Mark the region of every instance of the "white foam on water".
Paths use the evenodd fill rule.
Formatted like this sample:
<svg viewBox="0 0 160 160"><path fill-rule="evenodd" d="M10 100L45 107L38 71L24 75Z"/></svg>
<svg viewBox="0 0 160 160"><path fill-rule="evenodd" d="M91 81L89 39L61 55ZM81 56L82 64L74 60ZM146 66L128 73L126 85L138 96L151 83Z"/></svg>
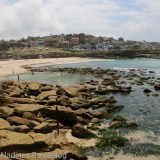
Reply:
<svg viewBox="0 0 160 160"><path fill-rule="evenodd" d="M160 143L160 136L159 138L156 134L155 136L155 133L151 131L149 132L141 131L138 131L134 132L130 132L124 136L127 138L132 141L131 142L131 143L138 144L147 143L151 143L155 145L159 145Z"/></svg>
<svg viewBox="0 0 160 160"><path fill-rule="evenodd" d="M127 71L134 69L135 70L139 70L139 68L131 68L119 67L113 67L113 69L117 70L121 70L124 71L122 70Z"/></svg>

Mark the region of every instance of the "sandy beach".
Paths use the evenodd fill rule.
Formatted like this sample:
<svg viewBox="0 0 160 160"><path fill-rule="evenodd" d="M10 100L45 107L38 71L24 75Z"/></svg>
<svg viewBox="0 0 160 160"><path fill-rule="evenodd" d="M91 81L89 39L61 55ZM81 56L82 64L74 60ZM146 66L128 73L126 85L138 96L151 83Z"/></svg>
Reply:
<svg viewBox="0 0 160 160"><path fill-rule="evenodd" d="M55 58L39 59L32 59L18 60L14 60L0 61L0 76L5 76L13 74L14 71L14 74L18 74L26 72L26 71L28 71L21 66L28 65L36 65L40 66L52 64L69 63L76 62L91 61L95 61L95 59L83 58L75 57L72 57L68 58Z"/></svg>

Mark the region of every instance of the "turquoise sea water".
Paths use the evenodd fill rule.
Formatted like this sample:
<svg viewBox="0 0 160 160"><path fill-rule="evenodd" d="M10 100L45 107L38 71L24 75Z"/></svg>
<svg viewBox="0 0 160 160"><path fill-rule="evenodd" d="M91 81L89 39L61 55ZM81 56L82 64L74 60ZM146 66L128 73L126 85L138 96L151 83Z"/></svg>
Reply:
<svg viewBox="0 0 160 160"><path fill-rule="evenodd" d="M155 91L153 86L145 84L141 86L134 85L132 86L133 90L129 95L113 94L113 95L118 102L118 104L121 104L125 106L123 110L118 114L122 115L128 119L128 120L136 122L139 125L137 129L133 130L128 130L120 129L119 132L123 135L130 139L133 145L133 149L124 148L127 154L136 154L143 156L153 155L160 158L160 97L160 91ZM151 60L137 59L132 60L102 60L86 62L74 63L70 63L54 65L50 66L51 67L88 67L95 68L99 67L103 69L115 69L129 71L129 69L134 68L134 69L144 71L146 76L160 77L160 60L156 60L150 59ZM72 74L64 73L61 77L61 73L45 72L42 73L38 72L33 75L30 72L20 75L20 81L37 81L41 83L56 84L60 84L64 86L69 85L75 85L80 83L84 83L90 80L94 77L87 75ZM143 93L144 88L149 88L153 94L159 94L159 96L155 96L149 95ZM1 80L13 80L17 81L17 75L11 76L1 78ZM149 71L155 71L155 73L149 73Z"/></svg>
<svg viewBox="0 0 160 160"><path fill-rule="evenodd" d="M72 67L92 67L94 68L99 67L103 69L109 69L107 68L118 69L128 69L132 68L137 69L146 69L155 70L159 72L160 72L160 60L150 59L134 59L130 60L126 59L128 60L105 60L93 61L87 62L73 63L69 63L56 65L58 66L65 67L63 66Z"/></svg>

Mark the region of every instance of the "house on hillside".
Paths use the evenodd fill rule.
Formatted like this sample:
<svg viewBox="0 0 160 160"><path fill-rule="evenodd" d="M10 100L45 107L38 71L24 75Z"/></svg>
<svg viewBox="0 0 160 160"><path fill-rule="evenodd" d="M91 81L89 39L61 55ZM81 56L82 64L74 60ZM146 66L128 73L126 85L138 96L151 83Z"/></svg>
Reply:
<svg viewBox="0 0 160 160"><path fill-rule="evenodd" d="M71 40L72 45L74 46L79 45L79 37L72 37Z"/></svg>
<svg viewBox="0 0 160 160"><path fill-rule="evenodd" d="M92 49L92 45L90 44L86 44L82 45L82 48L86 50L91 50Z"/></svg>
<svg viewBox="0 0 160 160"><path fill-rule="evenodd" d="M29 44L31 47L39 47L44 46L44 40L42 39L38 39L34 41L30 41Z"/></svg>
<svg viewBox="0 0 160 160"><path fill-rule="evenodd" d="M108 51L109 49L108 44L104 42L96 44L96 49L100 51Z"/></svg>
<svg viewBox="0 0 160 160"><path fill-rule="evenodd" d="M48 38L44 40L44 46L47 47L59 47L59 41L58 37L51 37L53 38Z"/></svg>
<svg viewBox="0 0 160 160"><path fill-rule="evenodd" d="M71 42L67 41L62 41L64 42L60 42L59 45L60 48L70 48L71 46Z"/></svg>

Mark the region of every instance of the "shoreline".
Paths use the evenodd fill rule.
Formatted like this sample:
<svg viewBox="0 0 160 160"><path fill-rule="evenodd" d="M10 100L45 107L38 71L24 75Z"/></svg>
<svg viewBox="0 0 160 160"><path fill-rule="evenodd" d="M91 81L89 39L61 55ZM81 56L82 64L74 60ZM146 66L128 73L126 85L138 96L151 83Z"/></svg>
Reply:
<svg viewBox="0 0 160 160"><path fill-rule="evenodd" d="M58 64L72 63L83 62L96 61L101 59L85 58L74 57L70 57L68 58L54 58L38 59L30 59L16 60L0 61L0 76L4 77L7 76L14 74L19 74L27 72L27 68L31 67L32 66L37 66L37 67L49 65Z"/></svg>

